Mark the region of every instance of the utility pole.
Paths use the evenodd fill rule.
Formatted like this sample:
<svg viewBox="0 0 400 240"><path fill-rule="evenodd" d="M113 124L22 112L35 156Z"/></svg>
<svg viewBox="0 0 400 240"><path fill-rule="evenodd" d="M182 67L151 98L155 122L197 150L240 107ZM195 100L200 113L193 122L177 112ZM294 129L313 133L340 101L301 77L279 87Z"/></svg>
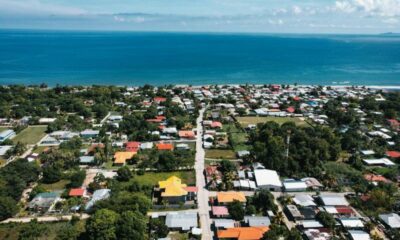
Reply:
<svg viewBox="0 0 400 240"><path fill-rule="evenodd" d="M289 151L290 143L291 130L287 130L288 135L287 136L287 140L286 138L287 142L286 140L287 145L286 152L286 159L288 160L289 155Z"/></svg>

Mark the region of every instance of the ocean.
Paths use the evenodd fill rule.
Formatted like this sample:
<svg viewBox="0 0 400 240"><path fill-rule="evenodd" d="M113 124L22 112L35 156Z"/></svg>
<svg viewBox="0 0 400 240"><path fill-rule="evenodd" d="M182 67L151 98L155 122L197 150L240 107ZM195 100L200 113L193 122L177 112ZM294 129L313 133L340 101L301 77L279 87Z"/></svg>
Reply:
<svg viewBox="0 0 400 240"><path fill-rule="evenodd" d="M21 30L0 30L0 84L37 84L46 83L50 86L60 85L119 85L136 86L146 84L158 85L177 84L201 85L206 84L262 84L275 83L282 84L359 85L400 86L400 35L312 35L278 34L223 34L201 33L115 32L104 32Z"/></svg>

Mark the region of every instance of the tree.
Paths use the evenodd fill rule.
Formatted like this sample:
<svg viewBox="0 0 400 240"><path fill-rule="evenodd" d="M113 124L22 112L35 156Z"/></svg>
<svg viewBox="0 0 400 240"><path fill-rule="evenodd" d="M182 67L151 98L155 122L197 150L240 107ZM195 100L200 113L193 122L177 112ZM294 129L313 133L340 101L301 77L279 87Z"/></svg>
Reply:
<svg viewBox="0 0 400 240"><path fill-rule="evenodd" d="M245 213L245 211L243 205L240 201L234 200L233 202L229 203L228 207L228 211L230 215L234 220L239 221L243 220Z"/></svg>
<svg viewBox="0 0 400 240"><path fill-rule="evenodd" d="M117 172L118 176L117 177L118 181L125 181L123 182L129 181L132 176L132 173L128 166L124 166L120 168L119 168Z"/></svg>
<svg viewBox="0 0 400 240"><path fill-rule="evenodd" d="M117 239L116 230L116 225L118 218L118 214L113 211L106 209L100 209L102 210L98 210L95 214L91 216L87 222L86 227L88 238L94 240L110 240Z"/></svg>
<svg viewBox="0 0 400 240"><path fill-rule="evenodd" d="M33 240L40 239L47 231L48 227L44 224L39 223L35 218L34 220L32 220L27 224L22 225L22 227L21 227L18 239L21 240L30 240L35 239Z"/></svg>
<svg viewBox="0 0 400 240"><path fill-rule="evenodd" d="M69 187L72 188L74 188L81 187L86 177L86 172L84 170L80 170L75 172L71 175L70 180Z"/></svg>
<svg viewBox="0 0 400 240"><path fill-rule="evenodd" d="M316 215L316 219L321 222L324 226L332 230L335 228L336 222L332 215L326 212L322 211L321 211Z"/></svg>
<svg viewBox="0 0 400 240"><path fill-rule="evenodd" d="M165 223L158 218L151 218L150 221L150 227L151 231L157 236L154 238L164 238L168 235L169 231L168 227L165 224Z"/></svg>
<svg viewBox="0 0 400 240"><path fill-rule="evenodd" d="M79 234L80 234L78 230L75 226L71 224L67 224L62 230L63 231L59 231L57 236L56 239L57 240L74 240L78 238Z"/></svg>
<svg viewBox="0 0 400 240"><path fill-rule="evenodd" d="M288 238L289 233L290 234L286 227L279 225L275 224L271 224L270 227L269 231L268 231L263 235L262 240L273 240L290 239L292 238Z"/></svg>
<svg viewBox="0 0 400 240"><path fill-rule="evenodd" d="M62 172L60 168L60 167L54 165L50 165L43 168L43 176L42 181L45 183L54 183L59 181L60 179L61 181Z"/></svg>
<svg viewBox="0 0 400 240"><path fill-rule="evenodd" d="M117 223L117 238L120 239L126 240L135 239L144 239L146 235L146 219L140 212L136 211L128 211L122 213Z"/></svg>
<svg viewBox="0 0 400 240"><path fill-rule="evenodd" d="M6 196L2 196L4 197L0 197L0 220L3 220L13 216L14 215L18 212L18 208L17 203L15 200L10 197Z"/></svg>
<svg viewBox="0 0 400 240"><path fill-rule="evenodd" d="M265 213L269 210L271 210L274 212L276 212L278 208L277 207L275 204L274 200L274 196L267 190L263 189L261 190L256 192L254 196L250 199L251 203L254 205L257 210L262 212Z"/></svg>

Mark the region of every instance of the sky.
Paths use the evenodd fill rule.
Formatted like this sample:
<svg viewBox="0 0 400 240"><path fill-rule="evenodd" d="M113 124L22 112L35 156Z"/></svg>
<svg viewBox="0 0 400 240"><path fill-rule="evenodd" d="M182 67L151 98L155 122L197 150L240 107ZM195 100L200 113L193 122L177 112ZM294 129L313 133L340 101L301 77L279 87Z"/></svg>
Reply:
<svg viewBox="0 0 400 240"><path fill-rule="evenodd" d="M213 32L297 33L368 33L400 32L400 0L258 0L0 0L0 28L46 29L67 30L101 30L156 31Z"/></svg>

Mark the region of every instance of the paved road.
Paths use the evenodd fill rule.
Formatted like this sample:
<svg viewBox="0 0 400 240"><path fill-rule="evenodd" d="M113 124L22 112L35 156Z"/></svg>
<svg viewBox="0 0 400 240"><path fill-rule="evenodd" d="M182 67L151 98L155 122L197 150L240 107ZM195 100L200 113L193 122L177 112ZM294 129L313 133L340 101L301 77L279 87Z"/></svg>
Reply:
<svg viewBox="0 0 400 240"><path fill-rule="evenodd" d="M1 222L0 223L7 223L14 222L25 223L29 222L34 219L37 219L38 222L48 222L65 221L70 221L73 215L64 215L62 216L49 216L33 217L15 218L10 218L5 220ZM76 215L74 216L78 216L81 219L85 219L89 218L89 215L84 213L84 214Z"/></svg>
<svg viewBox="0 0 400 240"><path fill-rule="evenodd" d="M152 211L147 213L147 216L151 216L155 215L160 216L165 216L169 213L178 213L176 212L183 213L193 213L193 212L197 213L198 211L198 209L188 209L186 210L179 210L163 211Z"/></svg>
<svg viewBox="0 0 400 240"><path fill-rule="evenodd" d="M201 109L199 113L199 117L197 119L197 134L195 163L196 177L196 185L198 188L198 196L197 194L198 202L198 206L201 226L202 232L202 240L208 240L213 239L213 233L211 230L211 221L209 213L211 209L209 205L209 191L205 188L206 184L205 179L203 174L204 170L204 162L205 152L203 148L202 136L203 132L202 122L203 120L203 116L205 109Z"/></svg>

